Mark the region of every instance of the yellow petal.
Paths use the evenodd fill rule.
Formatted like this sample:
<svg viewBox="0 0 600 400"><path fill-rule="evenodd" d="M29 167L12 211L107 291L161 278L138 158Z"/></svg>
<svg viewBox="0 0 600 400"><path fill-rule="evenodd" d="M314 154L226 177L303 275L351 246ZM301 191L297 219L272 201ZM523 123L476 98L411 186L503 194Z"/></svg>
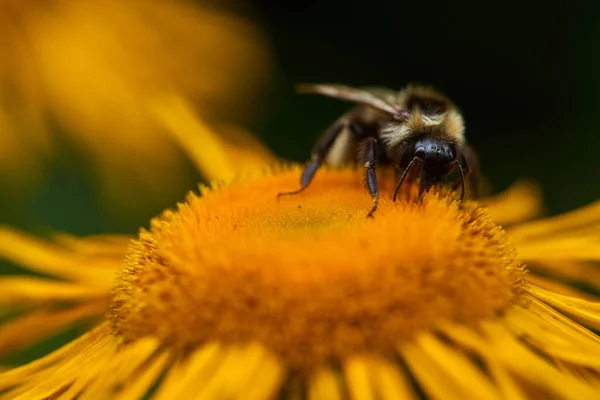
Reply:
<svg viewBox="0 0 600 400"><path fill-rule="evenodd" d="M559 398L575 400L585 398L593 399L597 396L595 390L584 382L567 375L562 374L543 358L535 353L515 339L502 324L489 322L482 325L489 341L486 352L495 359L499 360L522 378L534 384L551 392Z"/></svg>
<svg viewBox="0 0 600 400"><path fill-rule="evenodd" d="M113 397L116 400L132 400L145 398L152 387L160 377L160 375L167 367L170 357L169 353L165 352L157 357L147 366L143 369L141 373L125 385L122 392Z"/></svg>
<svg viewBox="0 0 600 400"><path fill-rule="evenodd" d="M418 398L408 378L398 366L392 361L374 358L370 367L370 373L377 391L381 399L386 400L392 400L403 399L410 400Z"/></svg>
<svg viewBox="0 0 600 400"><path fill-rule="evenodd" d="M105 301L97 301L64 309L54 310L41 310L32 312L15 318L6 322L0 326L0 355L10 353L52 336L61 331L84 319L92 317L101 317L106 310L107 305Z"/></svg>
<svg viewBox="0 0 600 400"><path fill-rule="evenodd" d="M530 269L543 275L550 276L555 280L564 281L578 285L583 285L592 287L596 289L600 289L600 270L596 262L584 260L570 260L568 255L562 259L537 259L531 260Z"/></svg>
<svg viewBox="0 0 600 400"><path fill-rule="evenodd" d="M0 278L0 304L14 304L31 303L40 305L45 302L72 301L87 301L100 298L106 298L109 291L109 287L101 285L78 283L68 283L40 278L6 276Z"/></svg>
<svg viewBox="0 0 600 400"><path fill-rule="evenodd" d="M538 186L528 181L518 181L513 184L506 190L496 195L486 198L482 200L491 216L496 223L503 225L512 225L538 216L542 210L542 199L541 192Z"/></svg>
<svg viewBox="0 0 600 400"><path fill-rule="evenodd" d="M600 261L600 236L579 237L575 236L565 237L549 237L537 240L521 239L513 240L519 244L519 252L520 256L523 260L533 263L537 261L543 262L548 261L564 261L568 260L577 261ZM513 238L509 231L509 237Z"/></svg>
<svg viewBox="0 0 600 400"><path fill-rule="evenodd" d="M74 398L80 390L84 390L77 398L80 400L84 400L104 398L113 398L115 391L119 391L119 388L123 386L128 387L133 380L137 380L138 372L146 370L148 366L160 345L157 341L151 338L144 338L144 339L125 345L117 351L111 352L107 351L106 363L104 367L83 378L78 378L73 385L68 389L72 391ZM71 398L66 393L65 398ZM79 385L79 391L75 388ZM156 357L161 358L161 354Z"/></svg>
<svg viewBox="0 0 600 400"><path fill-rule="evenodd" d="M515 380L514 377L510 375L506 368L496 361L488 361L487 365L493 378L505 399L516 400L527 400L527 397L519 385Z"/></svg>
<svg viewBox="0 0 600 400"><path fill-rule="evenodd" d="M241 174L263 170L276 161L276 157L259 141L241 129L232 127L217 128L207 125L182 98L173 96L163 98L154 102L155 117L182 147L193 161L200 172L209 180L220 180L229 181Z"/></svg>
<svg viewBox="0 0 600 400"><path fill-rule="evenodd" d="M556 293L554 293L532 285L526 290L535 297L552 306L581 320L594 327L600 327L600 302L594 302L579 298L567 296Z"/></svg>
<svg viewBox="0 0 600 400"><path fill-rule="evenodd" d="M254 375L250 381L246 383L246 390L242 392L238 393L238 398L246 400L264 400L271 399L280 389L285 379L285 370L280 361L276 359L268 353L264 359L263 359L259 368L254 371Z"/></svg>
<svg viewBox="0 0 600 400"><path fill-rule="evenodd" d="M359 356L353 357L345 362L344 367L345 380L346 380L351 399L375 400L375 392L368 368L368 363L365 358Z"/></svg>
<svg viewBox="0 0 600 400"><path fill-rule="evenodd" d="M329 367L325 367L318 369L313 373L308 386L308 396L309 400L318 400L322 399L339 400L343 399L343 394L344 392L340 380L336 377L334 372Z"/></svg>
<svg viewBox="0 0 600 400"><path fill-rule="evenodd" d="M185 360L178 361L170 370L156 396L156 399L173 399L182 398L187 391L193 391L198 381L202 382L211 377L214 371L220 364L223 352L223 349L216 343L210 343L197 349Z"/></svg>
<svg viewBox="0 0 600 400"><path fill-rule="evenodd" d="M72 359L76 360L86 355L94 355L93 350L101 350L108 346L107 335L108 333L107 324L105 323L93 329L69 343L45 356L30 363L3 373L0 377L0 390L4 390L16 385L30 387L35 386L37 382L34 377L44 375L48 371L52 372L54 366L66 360Z"/></svg>
<svg viewBox="0 0 600 400"><path fill-rule="evenodd" d="M41 241L11 228L0 226L0 256L32 271L64 278L69 280L92 281L96 287L103 286L110 289L114 281L114 274L121 264L124 254L120 257L110 257L88 256L64 249L59 246Z"/></svg>
<svg viewBox="0 0 600 400"><path fill-rule="evenodd" d="M520 245L541 238L550 238L557 235L563 237L578 237L583 236L588 237L593 236L597 237L600 233L600 200L582 208L555 216L525 223L507 229L512 239Z"/></svg>
<svg viewBox="0 0 600 400"><path fill-rule="evenodd" d="M500 399L499 392L482 372L470 360L467 356L445 345L430 334L421 334L417 340L417 344L405 347L403 354L408 355L407 362L415 368L416 376L425 391L429 393L435 398L443 398L450 393L454 393L462 399ZM443 395L444 390L448 393Z"/></svg>
<svg viewBox="0 0 600 400"><path fill-rule="evenodd" d="M575 286L567 283L563 283L555 279L548 278L533 274L528 274L527 278L528 282L536 286L556 293L563 294L568 296L581 298L593 301L600 301L600 297L581 290ZM536 264L535 270L537 271L541 268ZM585 283L585 280L581 281Z"/></svg>
<svg viewBox="0 0 600 400"><path fill-rule="evenodd" d="M192 102L210 120L240 123L253 113L255 101L271 70L271 60L265 36L257 26L247 19L226 10L225 6L214 7L205 1L193 2L182 0L160 1L107 1L97 0L75 1L53 0L42 8L34 1L0 2L0 87L10 87L12 96L3 96L0 102L0 146L4 141L11 147L0 150L0 173L15 165L20 165L19 171L40 169L40 155L46 155L57 138L48 134L56 125L83 151L100 179L102 192L110 201L118 201L131 212L140 209L140 199L162 203L183 190L189 180L181 179L186 171L181 152L155 122L145 102L154 96L173 92ZM3 109L8 116L2 124ZM1 129L3 125L12 129Z"/></svg>
<svg viewBox="0 0 600 400"><path fill-rule="evenodd" d="M449 377L444 369L440 367L420 349L415 345L406 345L400 351L400 353L407 364L411 372L425 392L431 399L444 399L448 398L465 399L469 399L467 393L460 387L460 383L456 382Z"/></svg>
<svg viewBox="0 0 600 400"><path fill-rule="evenodd" d="M507 313L505 321L510 330L527 342L536 347L544 353L563 361L576 365L600 369L600 338L596 337L590 332L579 326L550 308L543 306L534 300L526 310L518 307Z"/></svg>
<svg viewBox="0 0 600 400"><path fill-rule="evenodd" d="M254 345L245 345L243 346L232 346L224 356L219 365L213 372L209 378L205 380L199 385L197 380L194 385L189 387L182 398L209 400L220 397L229 398L245 399L244 395L246 391L251 385L256 371L262 369L264 360L266 355L262 347ZM273 393L266 393L265 399L272 398Z"/></svg>
<svg viewBox="0 0 600 400"><path fill-rule="evenodd" d="M96 256L121 258L125 254L130 243L133 237L128 235L108 234L96 235L92 235L84 237L78 237L64 233L56 233L51 236L56 243L79 254L91 255Z"/></svg>

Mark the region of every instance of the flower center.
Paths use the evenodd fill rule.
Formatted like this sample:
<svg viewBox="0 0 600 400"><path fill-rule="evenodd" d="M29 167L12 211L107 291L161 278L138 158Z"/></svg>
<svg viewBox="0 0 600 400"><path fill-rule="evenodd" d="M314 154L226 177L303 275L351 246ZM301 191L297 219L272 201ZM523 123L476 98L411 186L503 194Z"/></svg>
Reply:
<svg viewBox="0 0 600 400"><path fill-rule="evenodd" d="M300 171L295 169L235 183L205 193L200 197L190 195L186 203L154 220L150 231L143 231L131 247L113 297L111 318L116 334L127 340L154 334L170 345L192 346L213 340L224 342L260 341L293 365L306 365L369 349L385 351L419 331L433 329L442 322L451 321L469 324L496 315L518 300L524 283L524 271L502 230L491 222L484 210L466 201L463 206L432 193L425 196L422 203L389 200L393 182L383 179L381 183L382 200L374 219L364 218L372 202L357 173L350 170L322 170L304 193L275 200L277 192L295 189Z"/></svg>

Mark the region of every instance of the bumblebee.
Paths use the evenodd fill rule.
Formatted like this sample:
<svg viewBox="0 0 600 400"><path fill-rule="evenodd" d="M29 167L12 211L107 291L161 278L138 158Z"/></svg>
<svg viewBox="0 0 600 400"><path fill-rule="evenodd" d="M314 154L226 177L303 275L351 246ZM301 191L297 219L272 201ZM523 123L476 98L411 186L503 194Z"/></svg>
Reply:
<svg viewBox="0 0 600 400"><path fill-rule="evenodd" d="M395 202L399 190L411 170L420 169L419 196L435 185L443 184L453 170L458 170L458 179L452 187L454 191L461 187L460 200L465 196L465 180L469 181L470 190L476 197L477 189L477 160L472 147L465 141L463 117L455 105L448 97L432 88L419 85L410 85L400 91L384 88L355 88L338 84L305 84L298 87L299 92L320 94L358 104L325 130L314 145L310 160L306 164L300 179L300 188L291 192L279 193L278 196L298 194L307 188L321 165L325 163L336 166L355 161L364 168L366 185L373 200L372 207L366 217L372 217L377 208L380 198L375 166L393 166L402 172L393 195Z"/></svg>

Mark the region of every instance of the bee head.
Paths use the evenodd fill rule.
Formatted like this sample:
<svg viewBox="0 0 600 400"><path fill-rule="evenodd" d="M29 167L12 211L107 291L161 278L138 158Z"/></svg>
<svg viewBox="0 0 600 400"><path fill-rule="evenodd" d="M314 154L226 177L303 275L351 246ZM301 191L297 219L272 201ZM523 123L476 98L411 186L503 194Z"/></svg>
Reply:
<svg viewBox="0 0 600 400"><path fill-rule="evenodd" d="M425 164L433 164L441 166L444 166L452 162L456 159L456 145L452 142L447 140L441 139L427 135L425 135L415 141L414 146L414 156L424 161Z"/></svg>

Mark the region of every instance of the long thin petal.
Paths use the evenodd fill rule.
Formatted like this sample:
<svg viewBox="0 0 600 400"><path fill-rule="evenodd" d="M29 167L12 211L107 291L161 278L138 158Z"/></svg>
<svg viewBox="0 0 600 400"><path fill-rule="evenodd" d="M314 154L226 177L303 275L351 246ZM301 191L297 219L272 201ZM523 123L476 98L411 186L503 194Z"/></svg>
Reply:
<svg viewBox="0 0 600 400"><path fill-rule="evenodd" d="M267 353L262 360L260 366L255 371L250 381L246 382L245 389L243 392L238 393L238 398L248 400L264 400L273 398L275 393L279 390L285 377L285 371L281 362L273 356Z"/></svg>
<svg viewBox="0 0 600 400"><path fill-rule="evenodd" d="M597 236L600 232L600 200L584 207L575 210L555 216L525 223L507 229L511 238L519 243L523 242L527 239L531 240L537 237L548 237L555 234L571 235L583 232L588 233L595 232Z"/></svg>
<svg viewBox="0 0 600 400"><path fill-rule="evenodd" d="M516 400L527 400L526 394L515 380L513 376L511 376L505 367L496 361L488 361L487 365L491 375L505 399Z"/></svg>
<svg viewBox="0 0 600 400"><path fill-rule="evenodd" d="M13 229L0 226L0 257L7 259L32 271L64 278L68 280L93 281L97 285L113 286L114 274L121 264L123 258L110 257L88 256L64 249L59 246L39 240Z"/></svg>
<svg viewBox="0 0 600 400"><path fill-rule="evenodd" d="M595 398L596 394L593 388L584 382L573 377L562 373L546 360L526 345L517 340L514 334L507 329L501 321L494 322L484 322L482 326L484 334L482 335L469 328L454 324L445 325L441 329L450 338L466 348L471 349L489 364L493 364L516 376L531 386L527 390L542 391L547 396L548 392L552 393L558 398L568 399ZM508 389L504 388L503 392Z"/></svg>
<svg viewBox="0 0 600 400"><path fill-rule="evenodd" d="M129 382L125 386L122 391L112 398L116 400L133 400L145 398L150 389L158 380L162 372L167 368L170 358L170 354L166 352L153 359L149 365L144 368L142 372Z"/></svg>
<svg viewBox="0 0 600 400"><path fill-rule="evenodd" d="M263 169L276 160L275 156L257 139L237 128L217 128L209 127L192 109L190 105L180 98L173 96L157 100L153 105L158 123L162 124L187 153L201 173L209 180L231 180L240 174L253 172Z"/></svg>
<svg viewBox="0 0 600 400"><path fill-rule="evenodd" d="M600 369L600 338L596 337L593 333L578 325L549 307L545 307L542 303L536 300L532 300L527 309L516 307L505 316L505 320L509 328L518 337L538 348L544 353L571 364Z"/></svg>
<svg viewBox="0 0 600 400"><path fill-rule="evenodd" d="M543 274L552 276L557 281L569 282L574 286L578 286L583 285L592 287L600 291L600 264L589 260L557 259L548 260L550 259L533 259L528 267L534 272L538 272ZM544 253L543 257L547 257ZM567 254L567 258L571 257Z"/></svg>
<svg viewBox="0 0 600 400"><path fill-rule="evenodd" d="M499 359L512 371L524 379L553 393L560 398L575 400L585 398L594 398L597 394L595 390L581 381L569 376L562 374L554 367L544 359L516 340L512 334L501 324L492 322L482 324L489 341L489 345L486 350L487 354L494 353L494 359Z"/></svg>
<svg viewBox="0 0 600 400"><path fill-rule="evenodd" d="M106 347L107 328L107 324L102 324L60 348L43 357L32 362L0 374L0 390L4 390L14 386L35 383L34 378L39 375L59 364L64 360L78 357L82 354L91 354L90 350Z"/></svg>
<svg viewBox="0 0 600 400"><path fill-rule="evenodd" d="M400 348L400 353L407 364L411 372L419 383L419 385L425 393L433 399L443 399L452 398L461 399L470 398L454 379L448 376L445 370L440 368L435 362L416 345L407 345Z"/></svg>
<svg viewBox="0 0 600 400"><path fill-rule="evenodd" d="M47 338L73 324L84 319L101 316L105 311L107 305L105 301L96 301L93 302L58 310L41 310L29 313L3 323L0 327L0 356L20 349Z"/></svg>
<svg viewBox="0 0 600 400"><path fill-rule="evenodd" d="M436 398L442 398L444 389L449 391L464 399L500 399L499 391L470 359L464 354L447 346L430 334L421 334L414 346L408 346L405 350L408 364L415 367L416 376L422 385L424 390Z"/></svg>
<svg viewBox="0 0 600 400"><path fill-rule="evenodd" d="M394 400L401 399L412 400L418 398L413 387L409 381L408 377L402 372L399 365L394 362L378 358L372 358L369 370L376 389L381 399L388 400Z"/></svg>
<svg viewBox="0 0 600 400"><path fill-rule="evenodd" d="M120 344L118 339L110 334L107 324L103 324L74 342L77 346L68 345L46 357L53 361L46 364L33 363L0 376L0 387L10 389L0 395L1 399L7 398L22 399L38 398L85 399L112 398L135 379L143 376L148 369L153 367L153 360L164 360L166 356L157 352L159 345L157 340L150 338L144 338L125 345Z"/></svg>
<svg viewBox="0 0 600 400"><path fill-rule="evenodd" d="M374 400L376 394L372 380L368 370L368 361L363 357L354 357L344 362L344 373L348 388L351 398L355 399Z"/></svg>
<svg viewBox="0 0 600 400"><path fill-rule="evenodd" d="M520 242L516 239L515 240L519 250L520 257L523 261L532 263L548 261L600 261L600 234L580 237L575 236L563 237L549 237L534 241L524 240ZM509 237L512 239L509 232Z"/></svg>
<svg viewBox="0 0 600 400"><path fill-rule="evenodd" d="M350 398L355 399L384 399L409 400L417 398L413 389L397 363L389 361L378 356L372 355L365 355L361 356L355 356L344 362L344 374Z"/></svg>
<svg viewBox="0 0 600 400"><path fill-rule="evenodd" d="M117 349L113 354L108 354L104 368L99 369L90 377L85 377L88 379L78 379L70 390L77 384L80 386L80 390L74 390L71 392L75 395L81 391L81 393L77 398L80 400L88 400L102 398L113 398L115 392L120 392L119 387L128 387L141 371L145 371L151 363L153 358L161 356L155 354L159 348L160 344L155 338L144 338Z"/></svg>
<svg viewBox="0 0 600 400"><path fill-rule="evenodd" d="M308 384L308 400L315 400L325 399L336 400L340 400L344 398L344 389L341 381L336 376L330 367L322 367L314 371Z"/></svg>
<svg viewBox="0 0 600 400"><path fill-rule="evenodd" d="M129 235L109 234L93 235L82 237L78 237L64 233L55 233L52 237L56 243L79 254L107 257L115 257L120 258L125 254L130 243L134 237Z"/></svg>
<svg viewBox="0 0 600 400"><path fill-rule="evenodd" d="M532 285L528 290L530 294L548 304L583 321L588 324L596 328L600 328L600 302L594 302L574 297L567 296L551 292Z"/></svg>
<svg viewBox="0 0 600 400"><path fill-rule="evenodd" d="M530 273L527 277L528 282L538 287L557 293L573 297L581 298L592 301L600 301L600 297L597 296L579 289L574 285L564 283L559 280L543 277L536 274Z"/></svg>
<svg viewBox="0 0 600 400"><path fill-rule="evenodd" d="M541 192L538 186L528 181L517 181L504 191L496 195L481 200L496 223L503 225L511 225L531 219L540 215L543 209Z"/></svg>
<svg viewBox="0 0 600 400"><path fill-rule="evenodd" d="M198 349L185 360L180 360L173 365L159 389L156 395L156 399L165 399L181 398L186 392L194 389L197 382L206 380L211 377L223 358L223 349L217 343L209 343Z"/></svg>
<svg viewBox="0 0 600 400"><path fill-rule="evenodd" d="M21 276L7 276L0 279L0 304L31 303L35 303L65 301L71 300L80 302L92 299L106 298L111 286L98 285L83 283L74 283L57 281L41 278Z"/></svg>
<svg viewBox="0 0 600 400"><path fill-rule="evenodd" d="M200 385L196 379L194 385L188 388L183 398L190 399L211 399L220 397L227 398L244 398L246 389L252 386L252 381L255 377L255 371L262 369L264 365L264 361L268 356L264 349L260 346L256 345L248 345L240 347L236 346L229 349L222 359L220 364L209 378L202 381ZM267 391L261 400L272 397L273 393ZM268 385L272 392L276 388L272 385Z"/></svg>

